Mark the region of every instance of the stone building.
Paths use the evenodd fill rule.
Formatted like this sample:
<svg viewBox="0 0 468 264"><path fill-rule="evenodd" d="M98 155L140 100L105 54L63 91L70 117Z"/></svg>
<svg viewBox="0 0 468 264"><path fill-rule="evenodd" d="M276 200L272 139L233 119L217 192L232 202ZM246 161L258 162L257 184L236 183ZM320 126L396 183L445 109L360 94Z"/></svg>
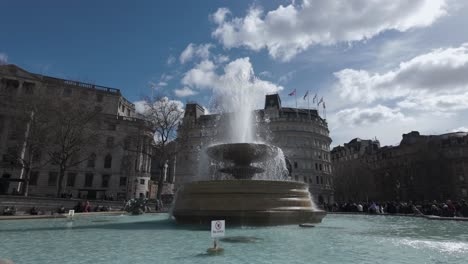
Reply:
<svg viewBox="0 0 468 264"><path fill-rule="evenodd" d="M21 102L34 99L39 100L46 98L52 102L62 104L66 107L73 107L86 111L95 111L96 115L92 123L92 128L96 133L97 143L87 148L87 152L74 159L83 161L65 171L65 175L62 185L63 192L74 197L85 197L89 199L100 199L106 197L116 199L126 199L136 196L147 196L149 192L152 140L152 134L142 120L137 118L134 105L123 97L119 89L45 76L28 72L14 65L1 65L0 70L0 153L2 157L0 164L0 193L20 193L25 191L26 182L24 169L11 161L11 152L19 152L24 158L28 132L28 121L21 123L16 111L20 106ZM47 161L48 156L45 150L38 153L32 160L36 163L45 164L31 169L30 177L27 190L29 195L40 196L55 196L56 187L58 182L58 166ZM22 149L15 149L15 146L23 146Z"/></svg>
<svg viewBox="0 0 468 264"><path fill-rule="evenodd" d="M255 117L252 125L256 126L257 139L274 145L282 149L289 166L291 179L308 183L311 193L317 203L333 202L333 184L330 155L330 148L331 140L326 120L320 117L317 110L298 109L282 107L279 95L266 95L264 109L257 110L253 113ZM200 155L206 146L218 142L222 142L222 138L231 128L226 124L230 114L221 115L217 114L206 115L203 107L194 103L188 103L186 107L185 116L178 132L178 141L181 148L176 160L177 168L175 172L175 189L189 181L213 178L216 174L216 167L212 167L209 160L205 160L207 155ZM202 167L210 168L207 173ZM200 175L205 173L209 175Z"/></svg>
<svg viewBox="0 0 468 264"><path fill-rule="evenodd" d="M348 143L343 147L339 146L332 150L332 159L335 175L335 182L347 182L350 178L357 177L361 185L351 186L342 192L338 187L337 194L344 199L363 199L362 194L366 193L369 200L414 200L418 201L429 200L464 199L468 198L468 184L466 177L468 170L468 133L461 132L438 135L421 135L416 131L403 135L402 140L398 146L391 146L379 147L374 145L362 152L356 155L354 148L355 144ZM361 196L356 196L352 194L360 192ZM362 170L365 173L357 173Z"/></svg>
<svg viewBox="0 0 468 264"><path fill-rule="evenodd" d="M373 180L372 173L365 158L375 153L380 147L379 141L375 140L364 140L357 138L343 145L335 147L331 152L333 169L335 196L335 200L340 201L347 201L351 200L356 201L365 201L376 195Z"/></svg>

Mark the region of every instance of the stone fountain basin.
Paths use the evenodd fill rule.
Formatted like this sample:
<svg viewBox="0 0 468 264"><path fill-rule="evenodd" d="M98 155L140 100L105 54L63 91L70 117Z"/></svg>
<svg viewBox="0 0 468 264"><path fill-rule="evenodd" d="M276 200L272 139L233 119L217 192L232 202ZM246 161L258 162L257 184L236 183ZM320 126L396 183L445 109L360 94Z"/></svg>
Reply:
<svg viewBox="0 0 468 264"><path fill-rule="evenodd" d="M188 183L178 192L174 206L173 215L178 223L184 223L208 224L213 220L225 220L228 225L276 225L310 223L320 223L326 212L314 209L308 189L308 185L300 182L280 181L248 180L221 180L219 181L204 181Z"/></svg>
<svg viewBox="0 0 468 264"><path fill-rule="evenodd" d="M211 146L207 149L207 153L209 157L215 160L222 161L229 161L239 165L248 165L252 163L260 162L272 159L277 155L278 151L277 147L269 145L264 144L252 143L231 143L227 144L220 144Z"/></svg>

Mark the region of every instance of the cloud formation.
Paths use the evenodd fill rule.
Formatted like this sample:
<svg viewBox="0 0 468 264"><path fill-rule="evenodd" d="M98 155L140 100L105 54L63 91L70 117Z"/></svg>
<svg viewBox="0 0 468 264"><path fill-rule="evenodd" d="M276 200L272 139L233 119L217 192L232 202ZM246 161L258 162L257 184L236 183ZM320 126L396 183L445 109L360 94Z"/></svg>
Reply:
<svg viewBox="0 0 468 264"><path fill-rule="evenodd" d="M277 9L265 13L260 7L256 6L250 8L244 17L233 17L229 9L220 7L211 17L216 26L212 34L225 48L245 47L255 51L267 49L271 57L287 62L297 54L315 45L331 45L341 42L351 42L369 39L387 30L395 30L403 32L410 29L430 26L439 18L446 14L447 0L396 0L392 1L382 0L352 0L348 1L330 0L326 1L316 0L304 0L299 4L292 3L286 6L280 5Z"/></svg>
<svg viewBox="0 0 468 264"><path fill-rule="evenodd" d="M198 45L191 43L184 49L179 58L180 63L183 64L191 60L196 57L203 59L208 59L210 55L210 49L213 48L213 45L208 43L209 44L202 44Z"/></svg>
<svg viewBox="0 0 468 264"><path fill-rule="evenodd" d="M380 123L385 122L395 121L396 120L401 121L405 120L405 116L400 112L400 109L392 109L388 107L382 105L378 105L371 108L351 108L342 110L336 113L336 118L339 123L341 123L353 126L360 126Z"/></svg>
<svg viewBox="0 0 468 264"><path fill-rule="evenodd" d="M187 87L185 87L181 89L175 89L174 92L177 97L183 97L192 96L197 94L197 92L196 92L191 89Z"/></svg>
<svg viewBox="0 0 468 264"><path fill-rule="evenodd" d="M255 102L263 102L265 94L272 93L276 93L282 90L283 87L256 77L251 63L249 57L243 57L230 62L223 67L222 74L218 74L219 66L210 60L204 60L197 64L191 69L185 73L181 81L184 86L194 90L202 90L207 89L212 91L215 97L235 97L242 93L247 93L258 100Z"/></svg>
<svg viewBox="0 0 468 264"><path fill-rule="evenodd" d="M468 42L459 47L434 50L428 53L420 55L408 61L400 63L399 67L391 71L382 74L369 72L364 70L345 69L334 74L338 79L337 89L340 96L352 102L364 102L371 103L378 100L398 100L398 106L404 108L424 110L450 111L468 109Z"/></svg>

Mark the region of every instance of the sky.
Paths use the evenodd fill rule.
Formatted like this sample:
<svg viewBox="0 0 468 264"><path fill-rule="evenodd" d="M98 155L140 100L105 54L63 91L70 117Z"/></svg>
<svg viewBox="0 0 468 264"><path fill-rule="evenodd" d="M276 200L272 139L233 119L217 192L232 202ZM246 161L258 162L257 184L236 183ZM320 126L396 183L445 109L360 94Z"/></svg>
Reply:
<svg viewBox="0 0 468 264"><path fill-rule="evenodd" d="M458 131L468 131L468 15L468 0L353 0L345 1L333 0L273 1L269 0L139 1L52 1L0 0L0 63L15 64L30 72L117 88L131 101L137 103L145 96L162 95L183 102L198 102L209 110L213 103L213 96L229 96L236 87L247 87L258 96L258 108L263 107L264 94L279 93L284 106L305 108L318 106L313 101L315 94L326 103L318 105L319 113L327 120L334 146L349 142L352 138L379 139L382 145L398 145L402 134L417 130L422 134L440 134ZM297 96L287 96L295 90ZM309 96L303 99L308 90Z"/></svg>

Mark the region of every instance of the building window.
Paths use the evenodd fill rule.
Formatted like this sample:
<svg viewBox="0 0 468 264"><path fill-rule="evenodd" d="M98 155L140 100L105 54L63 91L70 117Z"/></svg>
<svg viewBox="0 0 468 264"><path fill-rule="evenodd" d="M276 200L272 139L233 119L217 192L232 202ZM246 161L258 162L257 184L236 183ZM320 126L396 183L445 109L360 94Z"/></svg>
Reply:
<svg viewBox="0 0 468 264"><path fill-rule="evenodd" d="M56 186L57 182L58 172L49 172L48 185L49 186Z"/></svg>
<svg viewBox="0 0 468 264"><path fill-rule="evenodd" d="M11 126L11 128L9 134L9 139L12 140L17 140L21 134L25 131L26 126L17 122L14 122Z"/></svg>
<svg viewBox="0 0 468 264"><path fill-rule="evenodd" d="M76 175L78 174L74 173L68 173L67 178L67 186L69 187L73 187L75 185Z"/></svg>
<svg viewBox="0 0 468 264"><path fill-rule="evenodd" d="M91 187L93 183L93 179L94 177L93 173L86 173L85 176L85 182L84 186L87 187Z"/></svg>
<svg viewBox="0 0 468 264"><path fill-rule="evenodd" d="M111 168L112 166L112 158L111 154L107 154L105 157L104 164L104 168Z"/></svg>
<svg viewBox="0 0 468 264"><path fill-rule="evenodd" d="M82 90L80 95L82 99L87 99L88 97L88 92L84 90L83 92Z"/></svg>
<svg viewBox="0 0 468 264"><path fill-rule="evenodd" d="M39 175L39 171L31 171L30 175L29 184L31 186L37 186L38 179Z"/></svg>
<svg viewBox="0 0 468 264"><path fill-rule="evenodd" d="M5 88L6 94L7 95L13 96L17 94L17 92L19 85L19 81L16 80L2 79L2 83L3 83Z"/></svg>
<svg viewBox="0 0 468 264"><path fill-rule="evenodd" d="M322 171L323 169L323 165L321 164L319 164L319 170Z"/></svg>
<svg viewBox="0 0 468 264"><path fill-rule="evenodd" d="M107 137L106 144L108 148L112 148L114 145L114 137Z"/></svg>
<svg viewBox="0 0 468 264"><path fill-rule="evenodd" d="M319 184L319 176L316 176L316 184Z"/></svg>
<svg viewBox="0 0 468 264"><path fill-rule="evenodd" d="M101 94L97 94L96 98L97 102L102 102L103 100L103 95Z"/></svg>
<svg viewBox="0 0 468 264"><path fill-rule="evenodd" d="M89 168L93 168L95 167L95 163L96 155L97 154L93 153L89 156L87 163L87 167Z"/></svg>
<svg viewBox="0 0 468 264"><path fill-rule="evenodd" d="M41 160L41 151L39 150L34 150L32 154L32 163L39 163Z"/></svg>
<svg viewBox="0 0 468 264"><path fill-rule="evenodd" d="M23 93L29 95L30 95L34 94L34 88L35 84L33 83L28 82L24 82L23 85Z"/></svg>
<svg viewBox="0 0 468 264"><path fill-rule="evenodd" d="M144 179L140 179L140 184L144 185L145 184L145 180Z"/></svg>
<svg viewBox="0 0 468 264"><path fill-rule="evenodd" d="M106 188L109 187L110 175L108 174L103 174L102 177L102 187Z"/></svg>
<svg viewBox="0 0 468 264"><path fill-rule="evenodd" d="M8 162L15 163L17 159L18 155L17 154L17 148L15 147L8 147L7 151L3 156L3 160L4 162Z"/></svg>
<svg viewBox="0 0 468 264"><path fill-rule="evenodd" d="M319 164L315 163L315 169L318 170L318 165Z"/></svg>
<svg viewBox="0 0 468 264"><path fill-rule="evenodd" d="M126 186L127 184L127 177L120 177L119 187L120 186Z"/></svg>
<svg viewBox="0 0 468 264"><path fill-rule="evenodd" d="M126 137L124 140L124 150L128 150L130 147L131 143L131 139L130 137Z"/></svg>
<svg viewBox="0 0 468 264"><path fill-rule="evenodd" d="M298 169L296 168L298 168L298 163L296 162L294 162L294 168Z"/></svg>

